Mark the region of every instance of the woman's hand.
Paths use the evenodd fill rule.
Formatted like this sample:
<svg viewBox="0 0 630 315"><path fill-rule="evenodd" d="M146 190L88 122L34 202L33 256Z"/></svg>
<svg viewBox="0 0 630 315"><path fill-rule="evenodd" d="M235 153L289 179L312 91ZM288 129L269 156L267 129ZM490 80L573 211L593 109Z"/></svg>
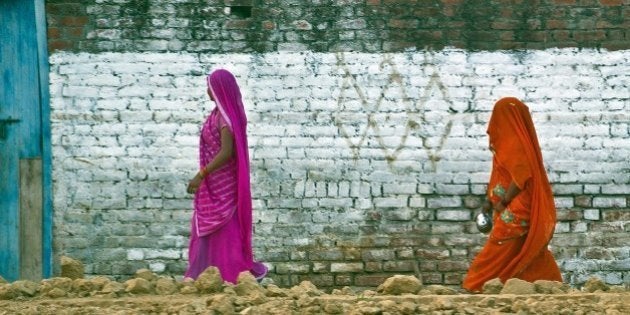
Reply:
<svg viewBox="0 0 630 315"><path fill-rule="evenodd" d="M196 192L200 185L203 178L201 174L199 173L197 173L194 178L190 180L188 185L187 188L187 192L190 194L192 194Z"/></svg>
<svg viewBox="0 0 630 315"><path fill-rule="evenodd" d="M501 212L506 209L506 206L504 204L503 199L502 199L494 204L493 205L493 210L500 213Z"/></svg>
<svg viewBox="0 0 630 315"><path fill-rule="evenodd" d="M482 204L482 212L485 213L491 213L493 208L493 206L490 200L486 199L485 199Z"/></svg>

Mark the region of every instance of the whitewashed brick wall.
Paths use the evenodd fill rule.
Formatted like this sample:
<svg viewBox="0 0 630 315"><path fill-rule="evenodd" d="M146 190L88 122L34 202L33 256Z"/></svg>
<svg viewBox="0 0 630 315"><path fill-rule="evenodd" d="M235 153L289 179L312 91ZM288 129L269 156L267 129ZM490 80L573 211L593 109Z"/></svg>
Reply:
<svg viewBox="0 0 630 315"><path fill-rule="evenodd" d="M140 268L180 275L185 268L191 201L184 188L196 171L199 127L214 105L206 98L205 75L219 66L232 70L240 84L248 116L254 207L256 256L273 267L275 281L286 285L308 278L321 286L372 285L392 273L421 273L426 283L459 284L470 260L483 244L484 236L476 232L471 220L477 209L489 175L491 155L487 149L486 123L495 100L507 95L522 98L531 108L559 210L559 224L552 245L567 281L580 284L589 276L599 274L610 283L630 282L630 161L630 51L605 51L566 49L513 52L472 52L450 49L392 54L283 52L263 54L107 53L97 54L57 52L50 56L55 228L55 255L66 254L85 261L88 273L125 276Z"/></svg>

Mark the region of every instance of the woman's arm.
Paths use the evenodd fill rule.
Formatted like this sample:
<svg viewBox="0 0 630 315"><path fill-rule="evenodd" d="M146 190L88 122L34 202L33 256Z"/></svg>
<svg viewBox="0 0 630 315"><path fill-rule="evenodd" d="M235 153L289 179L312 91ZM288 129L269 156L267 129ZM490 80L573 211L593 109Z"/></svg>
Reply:
<svg viewBox="0 0 630 315"><path fill-rule="evenodd" d="M499 212L504 210L510 203L521 191L521 190L516 184L514 181L511 181L509 186L505 194L494 206L494 210Z"/></svg>
<svg viewBox="0 0 630 315"><path fill-rule="evenodd" d="M194 193L198 188L202 180L209 174L213 172L222 166L227 163L234 153L234 147L233 136L231 132L226 126L221 129L221 148L217 154L212 160L211 162L201 169L189 183L187 189L187 193Z"/></svg>
<svg viewBox="0 0 630 315"><path fill-rule="evenodd" d="M221 129L221 148L213 160L208 164L200 170L198 174L202 176L202 178L206 176L219 168L229 161L229 159L234 155L234 149L233 136L231 132L226 126Z"/></svg>

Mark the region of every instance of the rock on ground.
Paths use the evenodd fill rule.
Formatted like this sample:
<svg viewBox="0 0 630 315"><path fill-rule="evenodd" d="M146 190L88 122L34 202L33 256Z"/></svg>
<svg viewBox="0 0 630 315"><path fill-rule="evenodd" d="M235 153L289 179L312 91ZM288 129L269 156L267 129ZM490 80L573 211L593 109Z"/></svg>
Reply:
<svg viewBox="0 0 630 315"><path fill-rule="evenodd" d="M377 291L386 294L397 295L406 293L410 293L415 294L422 288L422 284L420 280L414 276L396 275L385 280L385 282L378 287Z"/></svg>
<svg viewBox="0 0 630 315"><path fill-rule="evenodd" d="M522 295L529 294L535 294L536 292L534 284L520 279L512 278L507 280L502 289L500 293L503 294L518 294Z"/></svg>
<svg viewBox="0 0 630 315"><path fill-rule="evenodd" d="M167 277L160 277L160 278L156 280L155 287L155 292L160 295L168 295L176 293L179 289L174 279Z"/></svg>
<svg viewBox="0 0 630 315"><path fill-rule="evenodd" d="M43 280L39 284L28 281L19 281L9 284L0 284L0 315L11 314L241 314L405 314L494 314L502 313L531 314L630 314L630 293L622 287L609 287L596 279L590 280L582 291L576 291L563 283L551 281L538 281L531 283L517 279L510 279L504 285L496 278L483 285L486 292L496 292L492 295L457 294L453 289L438 285L423 286L418 279L412 276L396 276L389 279L378 288L381 293L370 290L355 293L351 287L335 290L332 295L324 293L309 281L304 281L291 288L280 288L272 284L265 287L259 285L250 273L241 273L236 285L222 282L217 269L206 270L196 281L190 280L179 282L170 277L157 277L151 272L143 271L123 284L104 277L97 277L90 279L73 279L61 277Z"/></svg>
<svg viewBox="0 0 630 315"><path fill-rule="evenodd" d="M147 280L142 278L135 278L129 280L125 282L125 291L129 293L136 294L147 294L152 292L152 287L151 283Z"/></svg>
<svg viewBox="0 0 630 315"><path fill-rule="evenodd" d="M220 292L223 286L223 281L221 277L218 267L210 266L200 274L196 280L194 281L194 285L199 293L211 293Z"/></svg>
<svg viewBox="0 0 630 315"><path fill-rule="evenodd" d="M75 279L84 278L84 267L82 263L78 261L66 256L61 256L61 277L67 277L65 278Z"/></svg>
<svg viewBox="0 0 630 315"><path fill-rule="evenodd" d="M482 292L485 294L499 294L503 288L503 284L499 278L494 278L484 283L483 287L482 288Z"/></svg>
<svg viewBox="0 0 630 315"><path fill-rule="evenodd" d="M595 292L600 291L604 292L609 290L609 287L602 280L598 278L593 277L589 279L588 279L584 285L582 289L586 292Z"/></svg>
<svg viewBox="0 0 630 315"><path fill-rule="evenodd" d="M538 280L534 282L535 289L537 293L546 294L559 294L566 293L570 290L570 286L561 282L556 281L542 280Z"/></svg>

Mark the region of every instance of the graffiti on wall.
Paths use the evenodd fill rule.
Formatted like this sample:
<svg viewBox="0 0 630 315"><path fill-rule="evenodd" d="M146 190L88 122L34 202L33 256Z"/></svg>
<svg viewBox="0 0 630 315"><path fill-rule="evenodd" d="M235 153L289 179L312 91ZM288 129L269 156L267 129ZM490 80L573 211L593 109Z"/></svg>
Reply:
<svg viewBox="0 0 630 315"><path fill-rule="evenodd" d="M434 53L428 50L424 55L424 61L417 67L422 67L424 73L428 78L427 85L414 87L409 82L409 78L403 75L391 55L384 54L379 64L379 69L385 78L380 86L380 93L371 93L377 97L369 97L366 87L359 83L371 79L352 73L343 53L337 53L337 67L341 70L342 76L337 111L333 116L336 125L357 160L361 151L367 147L378 147L389 164L395 162L411 137L419 138L435 172L440 154L450 134L456 115L469 113L473 111L470 104L463 108L454 104L439 72L435 65ZM434 110L429 104L437 98L448 106L445 122L427 121L427 112ZM429 132L425 126L440 126L441 131L437 131L439 138L438 144L430 144L427 138L436 136L435 132ZM357 111L348 111L346 104L351 101L358 101L361 108ZM387 95L395 89L397 98L393 99ZM384 133L385 129L394 129L394 134Z"/></svg>

